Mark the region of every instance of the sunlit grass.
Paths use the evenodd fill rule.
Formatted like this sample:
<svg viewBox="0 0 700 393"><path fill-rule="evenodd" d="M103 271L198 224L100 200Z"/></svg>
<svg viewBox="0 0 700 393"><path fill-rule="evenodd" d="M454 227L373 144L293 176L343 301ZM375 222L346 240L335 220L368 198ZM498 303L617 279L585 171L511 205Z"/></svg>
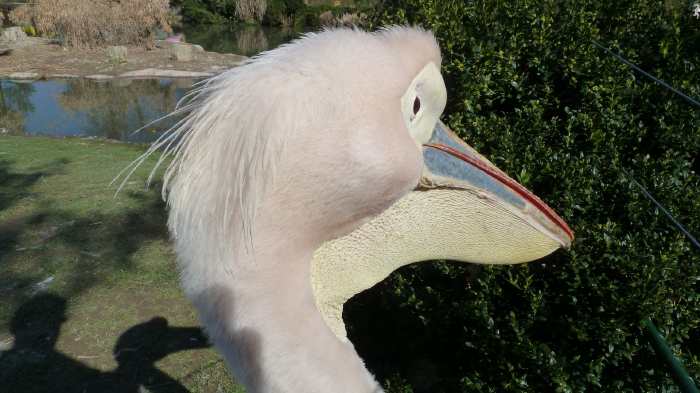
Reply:
<svg viewBox="0 0 700 393"><path fill-rule="evenodd" d="M0 297L0 345L0 386L10 387L9 391L36 392L58 391L64 386L84 386L90 391L134 391L140 385L151 391L231 392L243 391L232 382L218 354L208 346L200 331L194 310L180 292L175 259L170 247L166 225L166 209L157 184L145 191L144 182L156 159L149 160L137 171L120 194L114 199L115 187L108 185L117 173L143 152L144 147L97 140L32 138L0 136ZM55 346L46 344L59 331Z"/></svg>

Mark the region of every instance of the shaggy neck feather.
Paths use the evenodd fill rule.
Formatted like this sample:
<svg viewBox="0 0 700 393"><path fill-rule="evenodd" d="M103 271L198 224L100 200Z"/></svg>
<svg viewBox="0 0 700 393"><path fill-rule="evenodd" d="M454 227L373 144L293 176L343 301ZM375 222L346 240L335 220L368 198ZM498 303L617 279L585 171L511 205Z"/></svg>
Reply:
<svg viewBox="0 0 700 393"><path fill-rule="evenodd" d="M359 357L351 343L340 341L326 325L316 306L309 278L309 268L312 251L294 251L294 247L283 247L269 247L266 251L238 261L235 276L218 274L212 278L206 290L191 294L215 346L223 354L234 375L252 393L315 392L354 393L376 393L382 391ZM282 270L280 264L286 265Z"/></svg>

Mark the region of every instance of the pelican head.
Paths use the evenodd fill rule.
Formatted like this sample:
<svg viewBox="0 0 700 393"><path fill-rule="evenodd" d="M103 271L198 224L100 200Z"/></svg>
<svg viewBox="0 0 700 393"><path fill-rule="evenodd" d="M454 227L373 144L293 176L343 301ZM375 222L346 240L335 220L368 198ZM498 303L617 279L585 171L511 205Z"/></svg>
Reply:
<svg viewBox="0 0 700 393"><path fill-rule="evenodd" d="M355 294L374 285L402 265L438 258L477 263L518 263L533 260L570 245L574 234L553 210L462 141L439 120L446 103L446 87L440 74L441 54L432 33L418 28L392 27L370 33L354 29L337 29L309 35L255 58L206 82L190 104L191 114L162 142L180 140L164 180L170 212L169 224L182 272L182 285L193 302L210 337L236 377L251 392L382 392L347 338L342 318L342 304Z"/></svg>

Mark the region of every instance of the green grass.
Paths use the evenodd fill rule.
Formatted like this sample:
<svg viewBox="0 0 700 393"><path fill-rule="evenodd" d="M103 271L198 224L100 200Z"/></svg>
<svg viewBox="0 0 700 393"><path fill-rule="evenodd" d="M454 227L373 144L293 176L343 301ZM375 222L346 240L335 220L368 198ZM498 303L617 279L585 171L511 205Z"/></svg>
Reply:
<svg viewBox="0 0 700 393"><path fill-rule="evenodd" d="M179 289L177 270L166 227L166 208L160 197L159 183L145 191L143 182L156 160L151 159L138 170L116 199L109 181L143 151L143 147L97 140L32 138L5 136L0 138L0 304L0 384L5 392L135 392L140 391L163 392L243 392L231 379L219 355L206 344L193 309ZM48 281L43 290L37 284Z"/></svg>

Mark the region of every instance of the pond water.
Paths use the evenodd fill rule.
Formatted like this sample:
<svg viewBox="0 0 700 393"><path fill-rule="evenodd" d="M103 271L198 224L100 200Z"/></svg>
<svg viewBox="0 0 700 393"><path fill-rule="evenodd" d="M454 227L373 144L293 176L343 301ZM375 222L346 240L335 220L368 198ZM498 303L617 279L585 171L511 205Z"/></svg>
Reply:
<svg viewBox="0 0 700 393"><path fill-rule="evenodd" d="M102 82L78 79L21 82L0 79L0 134L89 137L106 138L129 142L142 143L152 142L179 119L175 118L166 119L134 135L134 131L172 111L178 101L189 91L196 80L186 79L118 80ZM186 41L201 45L208 51L243 54L249 56L271 49L299 36L303 32L290 29L243 25L229 26L206 26L185 26L181 32L185 34Z"/></svg>
<svg viewBox="0 0 700 393"><path fill-rule="evenodd" d="M178 120L174 118L166 119L135 134L133 132L150 122L171 112L179 99L183 97L191 88L195 80L184 79L119 80L104 82L98 82L80 79L38 81L31 83L20 83L7 80L0 80L0 133L18 135L41 135L63 137L69 136L84 137L98 137L138 143L147 143L154 140Z"/></svg>
<svg viewBox="0 0 700 393"><path fill-rule="evenodd" d="M205 50L223 53L234 53L247 56L251 56L263 51L272 49L297 37L310 29L295 30L291 28L239 24L237 25L212 25L184 26L179 32L183 33L187 42L201 45Z"/></svg>

